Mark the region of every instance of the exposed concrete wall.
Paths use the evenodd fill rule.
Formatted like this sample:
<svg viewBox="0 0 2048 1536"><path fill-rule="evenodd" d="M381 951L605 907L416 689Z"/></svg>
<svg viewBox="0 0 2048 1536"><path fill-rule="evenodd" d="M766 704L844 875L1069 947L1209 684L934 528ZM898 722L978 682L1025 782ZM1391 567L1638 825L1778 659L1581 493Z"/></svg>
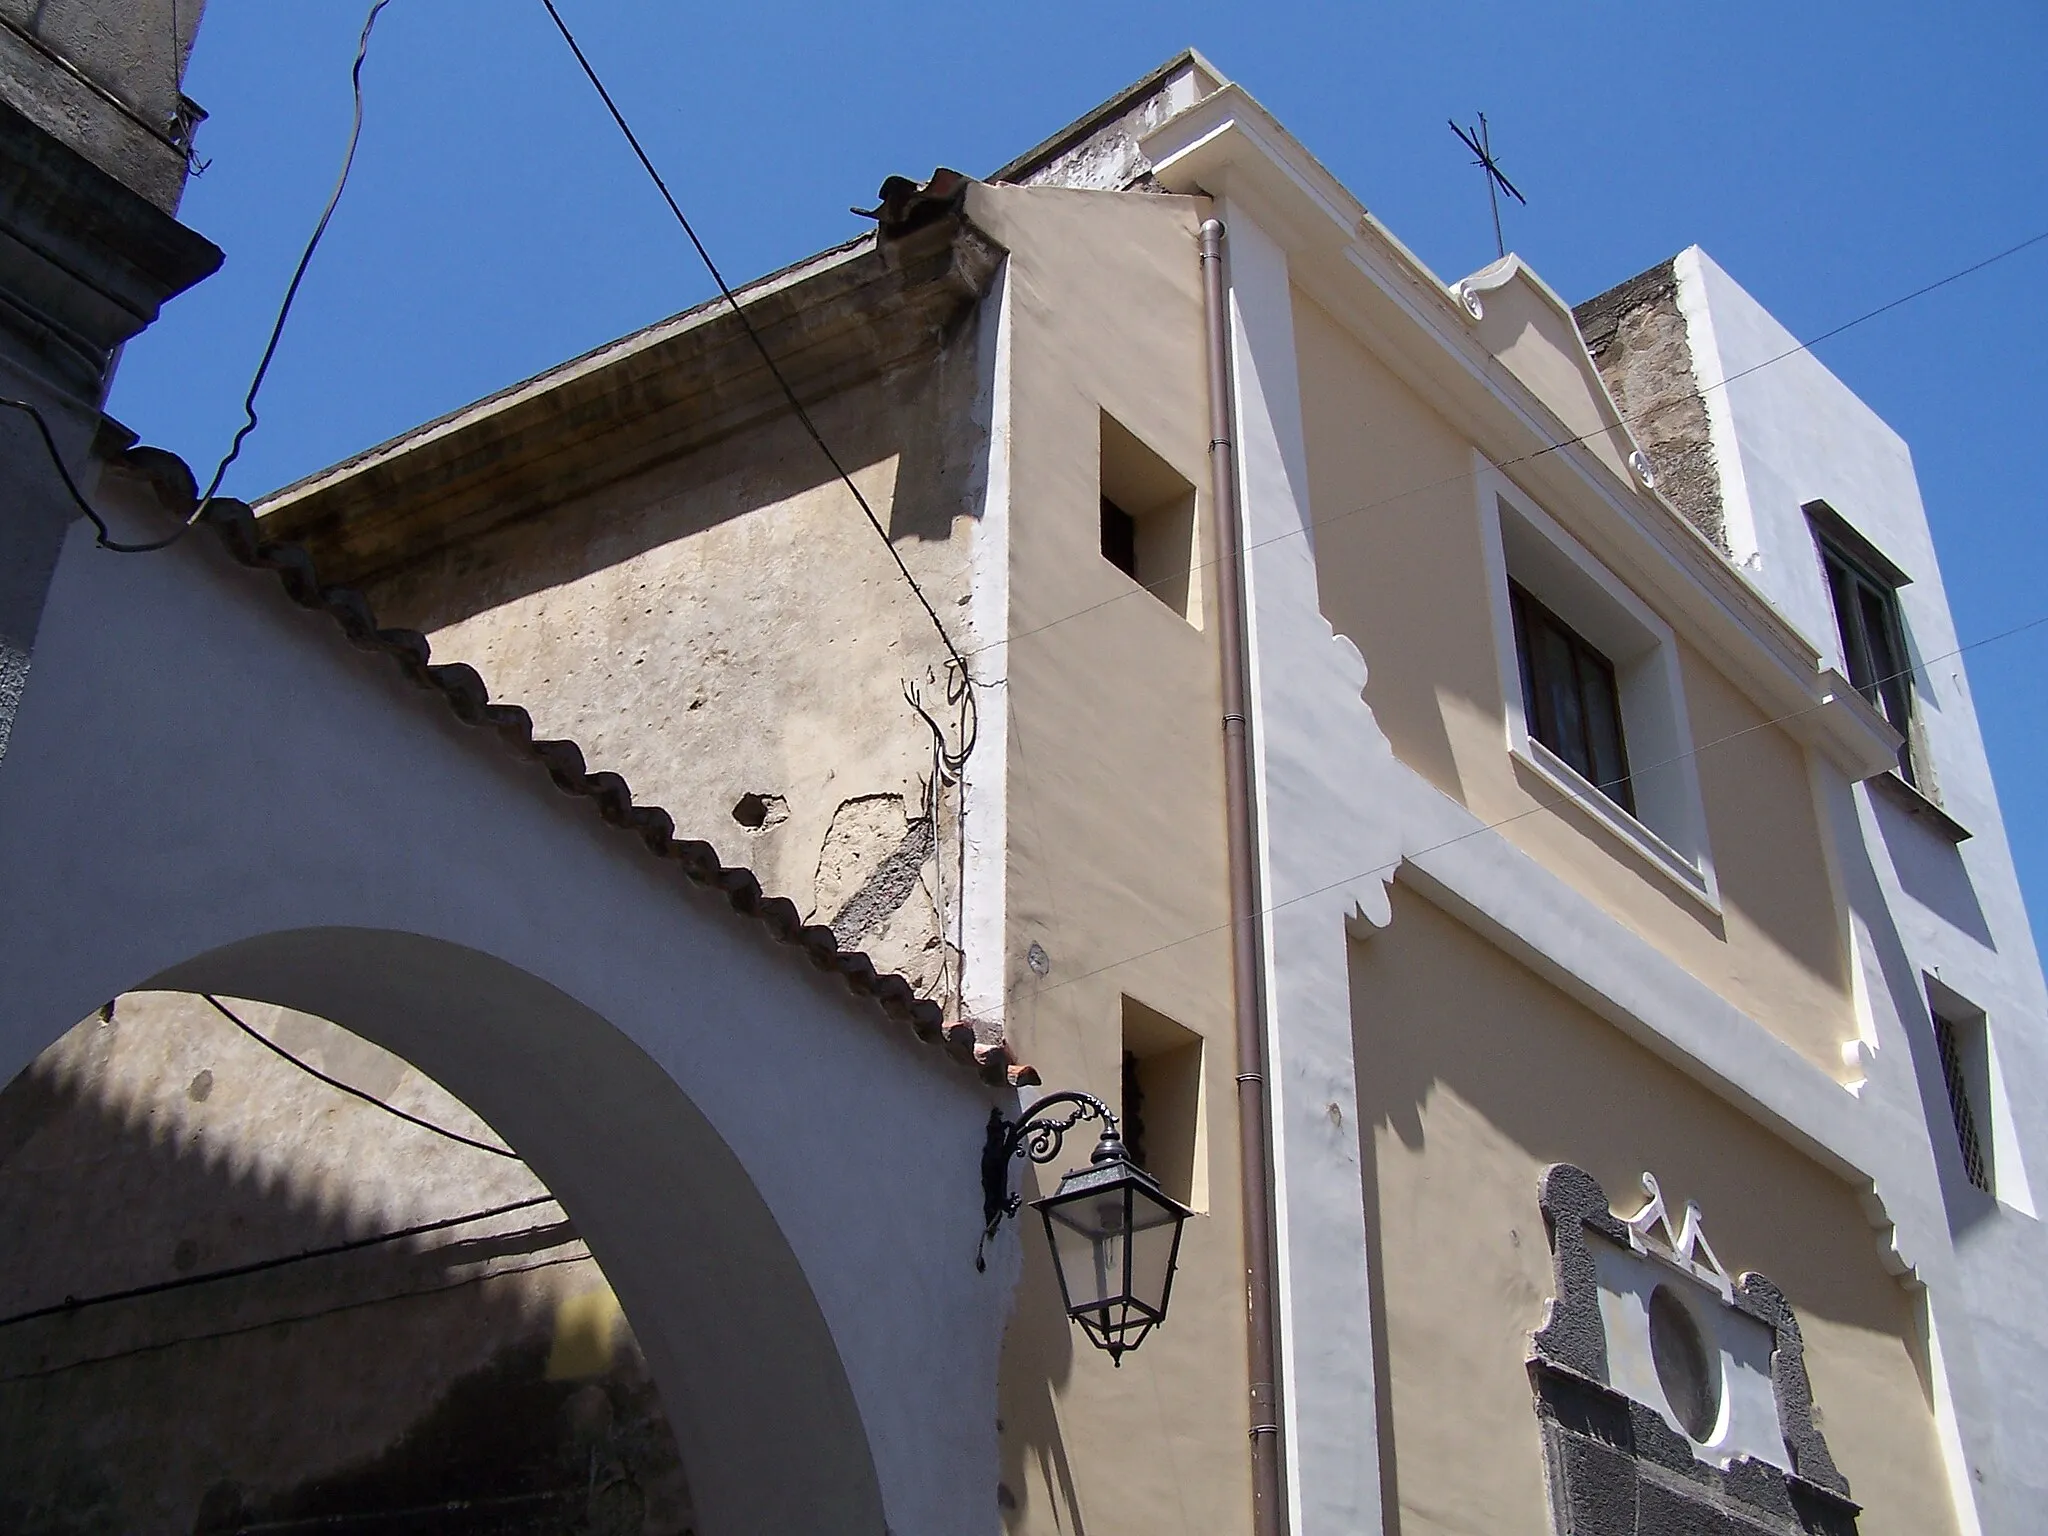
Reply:
<svg viewBox="0 0 2048 1536"><path fill-rule="evenodd" d="M179 89L206 0L0 0L0 98L98 167L166 212L176 212L186 176L192 132L201 116Z"/></svg>
<svg viewBox="0 0 2048 1536"><path fill-rule="evenodd" d="M1737 739L1697 757L1697 772L1718 887L1718 904L1701 901L1510 754L1503 724L1513 678L1502 677L1482 541L1484 504L1476 512L1470 441L1309 299L1297 293L1295 312L1320 601L1333 626L1356 642L1371 665L1365 694L1401 760L1507 837L1830 1073L1842 1071L1841 1045L1858 1034L1848 977L1844 907L1830 880L1829 859L1803 746L1778 728L1757 729L1767 714L1695 649L1681 644L1679 660L1693 743Z"/></svg>
<svg viewBox="0 0 2048 1536"><path fill-rule="evenodd" d="M1049 1083L1119 1100L1123 999L1130 996L1200 1038L1205 1087L1198 1113L1208 1159L1206 1210L1188 1224L1168 1323L1116 1370L1062 1320L1041 1232L1019 1227L1025 1270L1006 1345L1003 1390L1005 1522L1011 1532L1247 1530L1250 1511L1220 712L1220 675L1213 627L1198 629L1101 557L1097 444L1105 412L1198 490L1201 549L1208 549L1207 413L1197 229L1205 204L1192 198L987 186L972 193L972 216L1008 249L1009 633L1017 638L984 659L1006 695L1009 780L1005 1029ZM1202 613L1215 613L1212 568L1202 564ZM1086 1152L1070 1142L1068 1167Z"/></svg>
<svg viewBox="0 0 2048 1536"><path fill-rule="evenodd" d="M577 1530L676 1536L692 1527L688 1492L673 1434L629 1326L573 1223L525 1164L437 1136L316 1079L266 1049L199 997L141 992L85 1019L0 1094L0 1222L11 1236L0 1315L197 1277L523 1201L539 1204L412 1239L13 1324L0 1331L0 1525L21 1534L98 1531L174 1536L280 1521L372 1522L400 1511L447 1505L439 1520L511 1533ZM453 1133L499 1145L476 1115L404 1061L319 1019L264 1004L227 1000L235 1015L312 1067Z"/></svg>
<svg viewBox="0 0 2048 1536"><path fill-rule="evenodd" d="M1674 263L1666 262L1574 307L1574 317L1619 409L1654 467L1659 489L1709 538L1727 552L1729 542L1707 408L1700 392L1685 316L1680 311Z"/></svg>
<svg viewBox="0 0 2048 1536"><path fill-rule="evenodd" d="M1655 1171L1671 1201L1698 1200L1716 1253L1732 1271L1758 1270L1779 1283L1798 1312L1816 1401L1829 1446L1862 1506L1866 1535L1954 1532L1912 1295L1881 1267L1855 1190L1596 1019L1430 903L1397 884L1392 925L1352 946L1363 1157L1386 1359L1381 1446L1392 1529L1408 1536L1474 1532L1548 1532L1541 1451L1524 1362L1554 1286L1536 1184L1545 1164L1574 1160L1594 1173L1628 1212L1640 1172Z"/></svg>

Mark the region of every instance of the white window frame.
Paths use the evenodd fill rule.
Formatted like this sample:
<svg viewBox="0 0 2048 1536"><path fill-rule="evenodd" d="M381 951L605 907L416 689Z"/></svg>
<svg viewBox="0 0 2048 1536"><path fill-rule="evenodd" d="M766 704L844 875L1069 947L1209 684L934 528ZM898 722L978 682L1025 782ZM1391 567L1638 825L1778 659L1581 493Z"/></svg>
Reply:
<svg viewBox="0 0 2048 1536"><path fill-rule="evenodd" d="M1557 791L1565 814L1581 814L1618 839L1660 876L1718 915L1720 906L1675 636L1670 627L1507 477L1481 458L1475 478L1503 700L1507 751L1525 768ZM1615 669L1635 814L1624 809L1529 733L1509 591L1510 577L1605 655Z"/></svg>

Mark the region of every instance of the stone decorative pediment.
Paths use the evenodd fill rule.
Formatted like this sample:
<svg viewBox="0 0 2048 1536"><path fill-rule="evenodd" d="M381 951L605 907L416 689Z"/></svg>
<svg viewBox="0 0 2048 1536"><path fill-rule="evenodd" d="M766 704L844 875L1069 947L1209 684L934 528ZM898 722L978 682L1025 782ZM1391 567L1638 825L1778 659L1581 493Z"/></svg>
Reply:
<svg viewBox="0 0 2048 1536"><path fill-rule="evenodd" d="M1644 1204L1628 1217L1616 1215L1596 1178L1571 1164L1547 1168L1539 1194L1554 1252L1555 1292L1528 1361L1544 1448L1556 1536L1613 1536L1665 1529L1709 1536L1853 1536L1859 1512L1816 1424L1797 1318L1782 1292L1759 1273L1732 1276L1706 1237L1701 1209L1689 1201L1676 1223L1656 1176L1643 1173Z"/></svg>

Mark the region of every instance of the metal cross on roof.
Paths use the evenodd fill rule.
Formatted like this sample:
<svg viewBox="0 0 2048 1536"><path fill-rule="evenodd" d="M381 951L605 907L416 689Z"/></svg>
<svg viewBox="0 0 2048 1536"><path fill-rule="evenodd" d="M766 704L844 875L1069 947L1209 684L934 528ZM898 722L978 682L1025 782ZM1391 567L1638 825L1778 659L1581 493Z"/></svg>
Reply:
<svg viewBox="0 0 2048 1536"><path fill-rule="evenodd" d="M1487 119L1483 112L1478 115L1478 126L1476 132L1450 121L1449 125L1476 157L1472 163L1483 168L1486 173L1488 194L1496 237L1497 255L1505 257L1505 249L1497 195L1502 189L1526 207L1527 200L1501 170L1491 151Z"/></svg>

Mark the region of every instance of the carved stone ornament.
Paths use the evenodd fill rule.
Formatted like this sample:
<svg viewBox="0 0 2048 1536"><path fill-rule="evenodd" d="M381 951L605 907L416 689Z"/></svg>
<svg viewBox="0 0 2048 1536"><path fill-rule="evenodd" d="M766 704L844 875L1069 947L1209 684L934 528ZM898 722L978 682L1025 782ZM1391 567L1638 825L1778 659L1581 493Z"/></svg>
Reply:
<svg viewBox="0 0 2048 1536"><path fill-rule="evenodd" d="M1758 1273L1732 1278L1707 1239L1699 1206L1688 1202L1676 1225L1656 1177L1642 1175L1646 1201L1632 1216L1616 1216L1596 1178L1571 1164L1554 1164L1543 1173L1539 1193L1553 1252L1556 1291L1527 1361L1544 1448L1553 1528L1558 1536L1633 1536L1652 1531L1686 1532L1690 1536L1854 1536L1859 1512L1816 1424L1798 1322L1782 1291ZM1768 1344L1768 1393L1755 1373L1763 1427L1774 1441L1761 1455L1715 1443L1727 1440L1728 1409L1715 1427L1674 1428L1671 1409L1617 1388L1608 1328L1626 1313L1626 1297L1603 1304L1602 1274L1642 1269L1658 1294L1683 1291L1685 1315L1705 1317L1707 1339L1739 1338L1754 1342L1758 1373ZM1646 1352L1640 1340L1612 1341L1624 1354Z"/></svg>

